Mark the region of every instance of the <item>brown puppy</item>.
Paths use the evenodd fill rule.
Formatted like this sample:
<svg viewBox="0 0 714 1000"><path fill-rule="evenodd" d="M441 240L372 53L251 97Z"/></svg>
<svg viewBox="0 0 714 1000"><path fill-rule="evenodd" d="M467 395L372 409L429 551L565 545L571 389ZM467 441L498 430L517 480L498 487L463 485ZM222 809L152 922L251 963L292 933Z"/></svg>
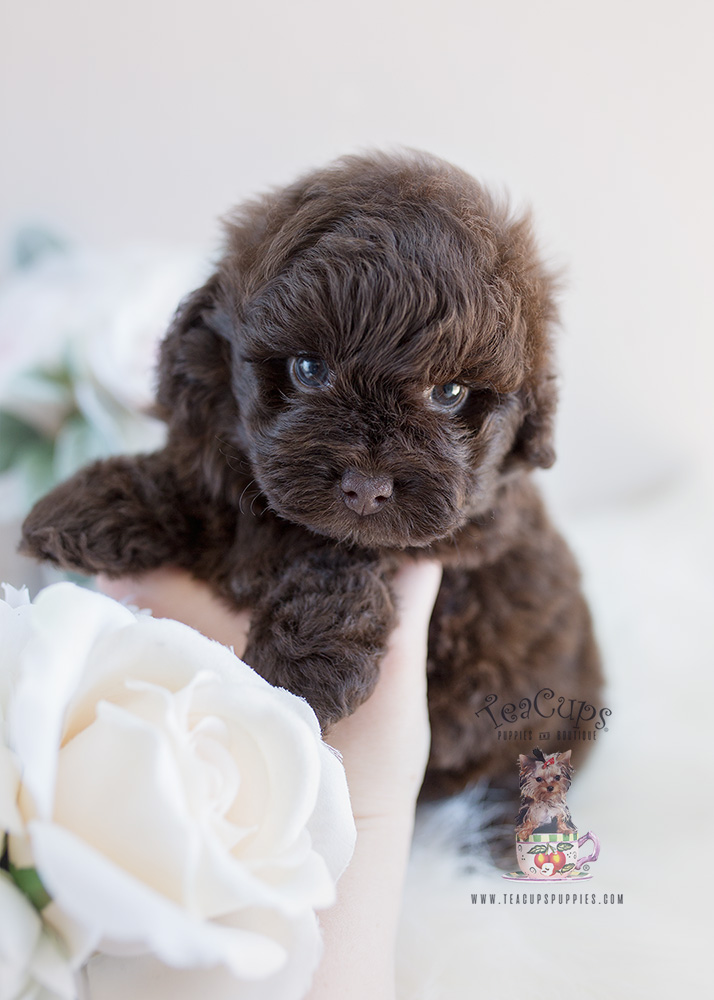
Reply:
<svg viewBox="0 0 714 1000"><path fill-rule="evenodd" d="M166 564L185 566L234 606L254 608L246 660L273 682L308 698L325 726L354 710L372 691L394 612L389 580L400 557L428 552L447 567L431 627L429 690L433 739L426 789L449 792L482 775L510 782L513 748L475 716L489 693L517 706L546 686L562 698L595 703L602 676L572 554L548 520L529 472L551 464L555 390L550 338L555 317L552 281L538 258L527 220L511 218L470 176L427 155L346 157L345 159L240 209L228 218L226 251L211 279L183 303L162 346L157 403L169 429L168 445L156 454L96 462L38 502L24 524L24 551L73 569L119 577ZM548 751L560 746L554 738L541 741Z"/></svg>

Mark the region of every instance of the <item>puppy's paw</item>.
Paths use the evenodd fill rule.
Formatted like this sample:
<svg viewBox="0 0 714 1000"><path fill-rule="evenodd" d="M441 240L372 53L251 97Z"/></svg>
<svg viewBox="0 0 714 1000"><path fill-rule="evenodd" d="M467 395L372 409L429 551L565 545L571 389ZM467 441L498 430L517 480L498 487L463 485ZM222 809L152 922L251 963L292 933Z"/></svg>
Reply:
<svg viewBox="0 0 714 1000"><path fill-rule="evenodd" d="M308 553L294 562L276 583L274 589L252 611L251 630L244 659L274 685L281 686L306 699L315 711L323 729L350 714L370 695L377 681L379 665L394 618L394 607L388 587L374 562L361 565L354 555L347 556L336 549Z"/></svg>
<svg viewBox="0 0 714 1000"><path fill-rule="evenodd" d="M156 455L133 458L116 458L97 462L82 470L37 502L23 524L20 551L37 559L89 574L104 572L113 577L144 571L172 561L187 539L181 537L181 522L174 493L165 478L160 475L161 463Z"/></svg>
<svg viewBox="0 0 714 1000"><path fill-rule="evenodd" d="M345 655L344 649L338 653L307 651L286 657L279 641L265 644L250 641L244 655L244 660L277 687L283 687L306 700L315 712L323 732L333 724L352 713L372 693L378 677L377 655Z"/></svg>

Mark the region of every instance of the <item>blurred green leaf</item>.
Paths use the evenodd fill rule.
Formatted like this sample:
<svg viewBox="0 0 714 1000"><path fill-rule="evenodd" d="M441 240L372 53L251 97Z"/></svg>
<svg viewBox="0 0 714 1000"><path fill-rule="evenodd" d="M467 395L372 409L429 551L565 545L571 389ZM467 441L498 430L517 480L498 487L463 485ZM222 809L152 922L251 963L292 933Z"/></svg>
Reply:
<svg viewBox="0 0 714 1000"><path fill-rule="evenodd" d="M10 863L9 868L10 875L19 889L32 903L36 910L40 911L51 902L51 898L41 881L36 868L18 868Z"/></svg>
<svg viewBox="0 0 714 1000"><path fill-rule="evenodd" d="M73 390L67 381L65 372L59 371L46 371L38 368L18 373L7 382L3 389L2 403L4 410L47 436L51 436L76 407Z"/></svg>
<svg viewBox="0 0 714 1000"><path fill-rule="evenodd" d="M38 438L38 440L24 449L15 465L23 479L28 507L52 488L56 482L53 471L54 443L48 439Z"/></svg>
<svg viewBox="0 0 714 1000"><path fill-rule="evenodd" d="M53 478L59 482L74 474L82 466L95 459L106 456L110 450L104 434L94 426L88 423L83 416L75 415L65 422L56 438L52 466Z"/></svg>
<svg viewBox="0 0 714 1000"><path fill-rule="evenodd" d="M67 244L56 234L44 228L28 226L20 230L15 237L13 252L14 263L19 268L23 269L31 267L41 259L51 253L66 252Z"/></svg>
<svg viewBox="0 0 714 1000"><path fill-rule="evenodd" d="M34 428L22 420L0 409L0 473L5 472L20 460L22 455L30 448L43 441L42 435Z"/></svg>
<svg viewBox="0 0 714 1000"><path fill-rule="evenodd" d="M120 434L120 426L123 410L115 400L98 386L86 380L82 381L78 380L74 386L76 405L88 425L93 428L96 438L103 441L103 452L109 454L123 450Z"/></svg>

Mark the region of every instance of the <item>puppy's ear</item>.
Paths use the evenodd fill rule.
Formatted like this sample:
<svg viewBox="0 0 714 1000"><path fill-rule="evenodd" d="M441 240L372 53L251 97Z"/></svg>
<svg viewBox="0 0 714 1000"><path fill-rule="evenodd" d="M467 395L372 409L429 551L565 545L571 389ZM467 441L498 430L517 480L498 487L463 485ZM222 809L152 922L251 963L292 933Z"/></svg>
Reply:
<svg viewBox="0 0 714 1000"><path fill-rule="evenodd" d="M556 379L555 375L549 372L544 372L538 377L536 382L526 386L521 391L521 402L523 409L523 419L509 457L510 462L523 462L533 467L549 468L555 462L555 453L553 444L554 424L554 416L557 402Z"/></svg>
<svg viewBox="0 0 714 1000"><path fill-rule="evenodd" d="M562 285L562 275L546 266L541 257L534 237L531 216L527 213L519 218L508 220L504 231L507 236L502 252L502 265L508 280L503 283L501 296L508 313L504 320L510 327L510 341L518 347L521 382L517 394L521 409L521 421L511 451L506 460L509 466L520 465L547 468L554 463L553 424L557 401L556 380L553 352L554 332L559 323L557 301Z"/></svg>
<svg viewBox="0 0 714 1000"><path fill-rule="evenodd" d="M553 349L553 331L558 322L556 297L560 284L560 276L549 272L538 262L535 248L531 242L524 252L533 264L523 280L518 321L518 339L525 349L526 377L519 391L522 414L521 422L510 456L511 460L534 467L549 468L555 461L554 442L554 419L557 403L557 380L554 368Z"/></svg>
<svg viewBox="0 0 714 1000"><path fill-rule="evenodd" d="M158 373L157 403L160 417L168 423L170 431L179 431L192 437L203 433L207 425L215 422L216 406L222 411L230 399L231 353L229 341L221 335L220 286L218 275L214 275L200 288L189 295L181 302L161 346Z"/></svg>
<svg viewBox="0 0 714 1000"><path fill-rule="evenodd" d="M219 273L181 302L160 350L157 396L158 415L167 423L169 430L168 448L173 453L175 466L192 485L206 488L215 498L238 487L238 476L227 476L226 445L236 460L240 459L235 439L239 417L238 408L232 388L232 328L223 301Z"/></svg>

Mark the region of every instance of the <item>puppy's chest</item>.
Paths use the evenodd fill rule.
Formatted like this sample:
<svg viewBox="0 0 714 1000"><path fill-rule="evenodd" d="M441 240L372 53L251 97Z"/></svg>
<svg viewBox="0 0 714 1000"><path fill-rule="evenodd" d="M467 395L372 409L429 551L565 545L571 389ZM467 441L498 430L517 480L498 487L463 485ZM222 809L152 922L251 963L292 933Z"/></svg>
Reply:
<svg viewBox="0 0 714 1000"><path fill-rule="evenodd" d="M539 826L545 823L551 818L560 814L564 810L561 804L534 802L529 807L528 812L530 819Z"/></svg>
<svg viewBox="0 0 714 1000"><path fill-rule="evenodd" d="M207 566L209 576L222 594L238 607L254 606L268 595L280 594L283 585L293 587L303 573L306 584L309 577L311 587L317 586L315 597L317 601L320 591L329 591L332 582L343 587L353 567L356 575L367 564L379 575L390 575L390 560L378 554L341 545L289 522L278 519L268 511L259 516L240 516L234 521L232 538L227 531L221 548L212 547L216 559L212 570Z"/></svg>

